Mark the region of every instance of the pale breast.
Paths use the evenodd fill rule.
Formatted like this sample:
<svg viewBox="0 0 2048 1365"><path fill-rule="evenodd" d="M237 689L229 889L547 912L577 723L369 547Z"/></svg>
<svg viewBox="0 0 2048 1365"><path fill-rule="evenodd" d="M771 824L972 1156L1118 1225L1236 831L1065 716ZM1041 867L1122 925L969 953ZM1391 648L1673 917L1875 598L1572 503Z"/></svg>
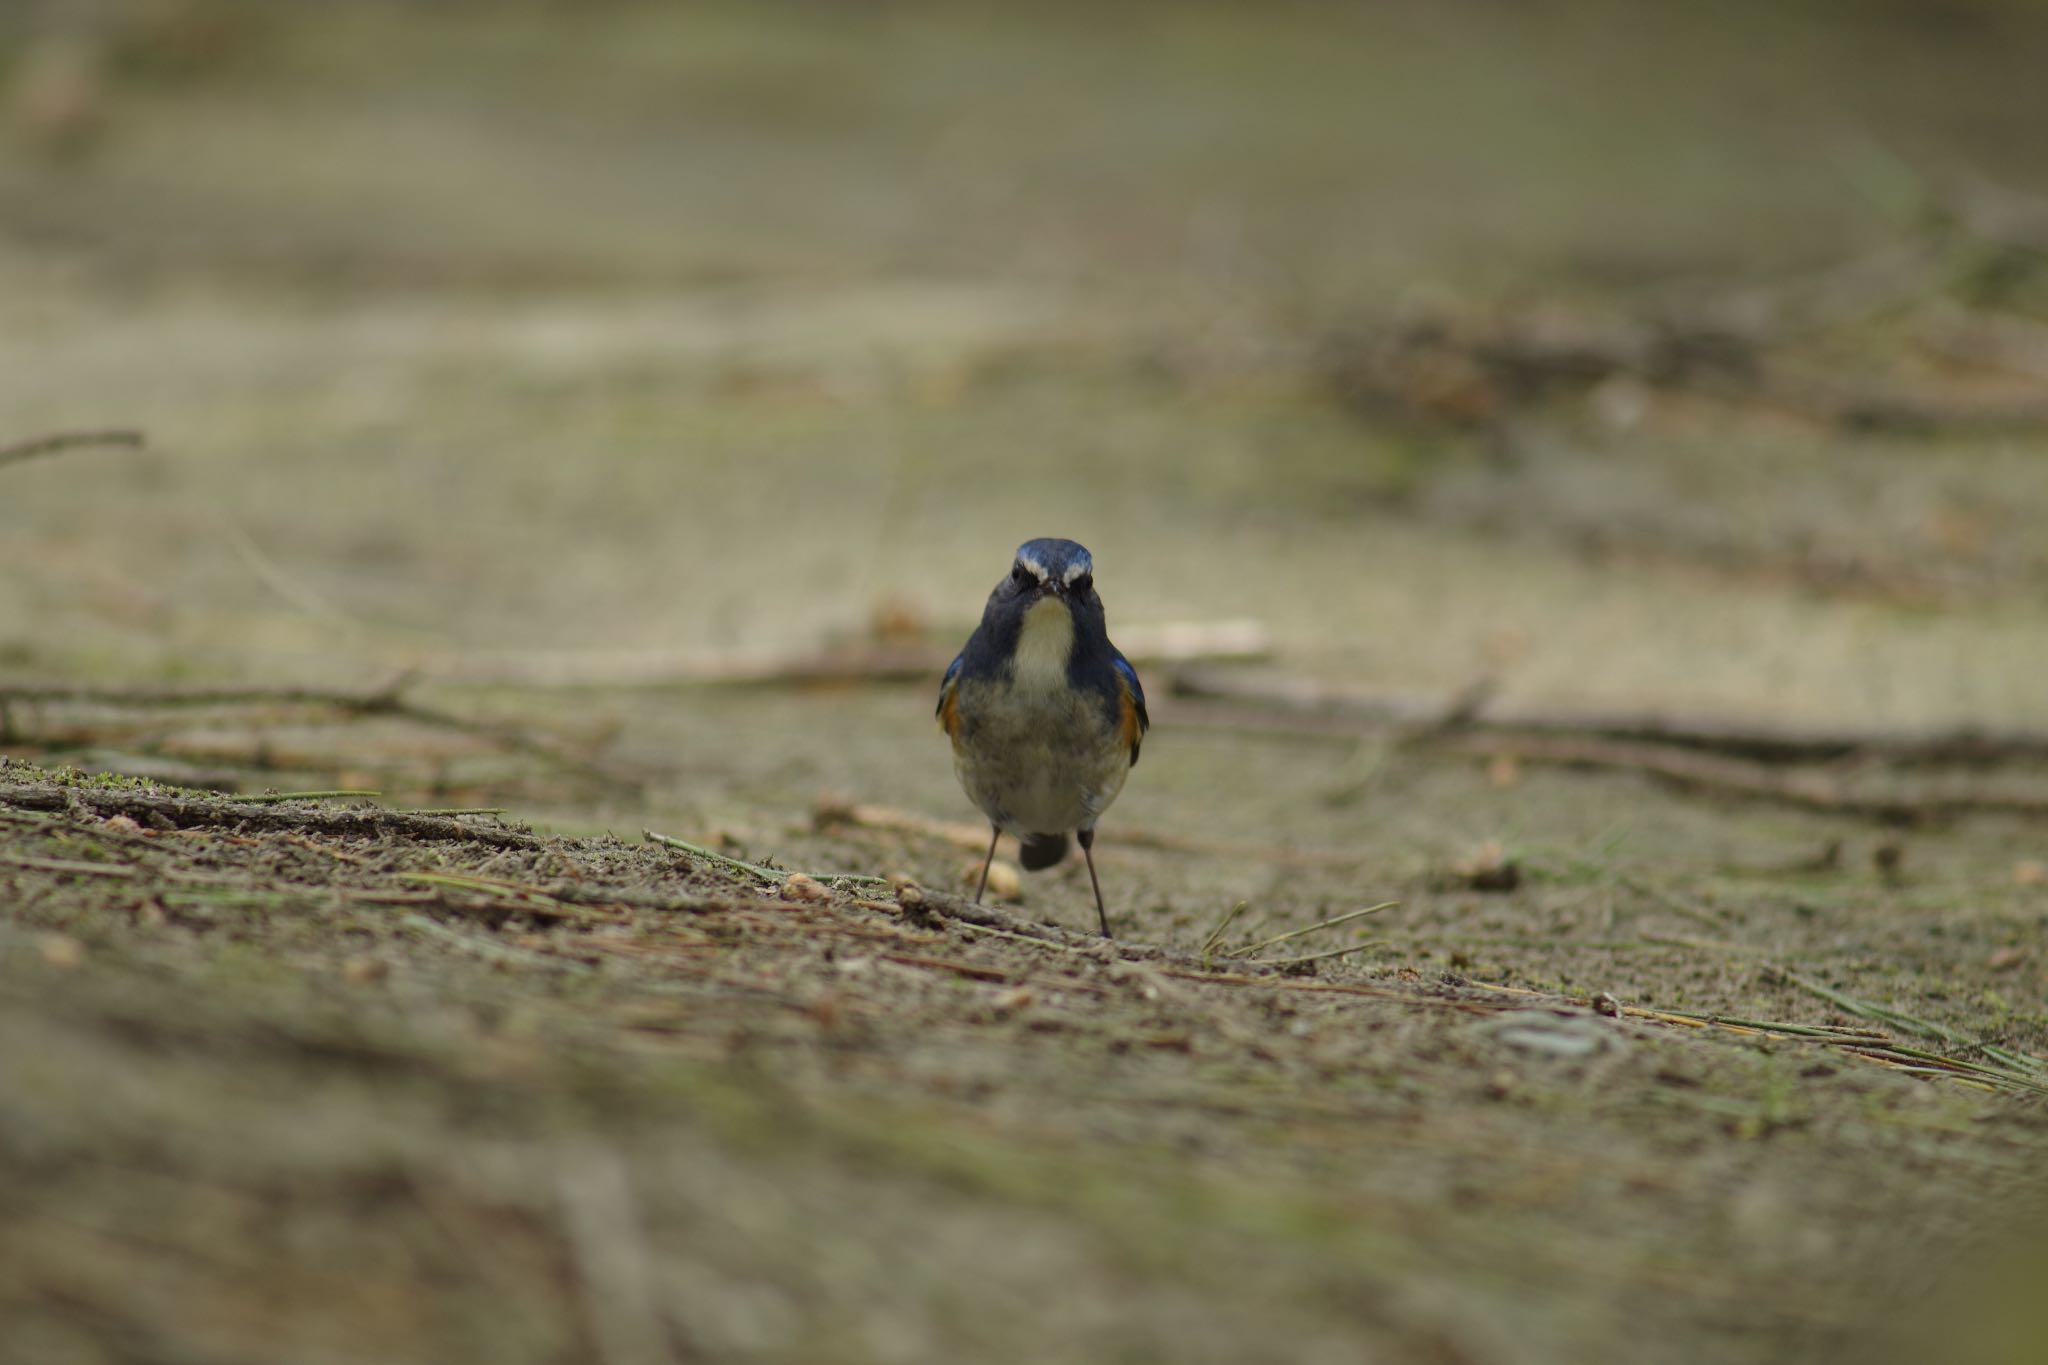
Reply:
<svg viewBox="0 0 2048 1365"><path fill-rule="evenodd" d="M1055 833L1090 827L1120 791L1129 768L1128 757L1098 697L1068 688L1063 667L1056 683L1021 666L1012 678L962 681L959 696L961 725L954 744L956 774L968 795L998 826L1016 833Z"/></svg>

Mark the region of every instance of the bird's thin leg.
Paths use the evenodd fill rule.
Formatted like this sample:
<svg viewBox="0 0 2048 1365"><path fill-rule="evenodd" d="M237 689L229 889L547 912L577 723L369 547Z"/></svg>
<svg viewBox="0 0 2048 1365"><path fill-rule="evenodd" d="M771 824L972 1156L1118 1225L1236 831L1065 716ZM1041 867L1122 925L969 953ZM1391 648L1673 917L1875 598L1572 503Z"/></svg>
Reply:
<svg viewBox="0 0 2048 1365"><path fill-rule="evenodd" d="M1077 830L1077 839L1084 853L1094 894L1102 936L1106 938L1113 938L1107 920L1102 893L1092 858L1092 845L1095 832L1091 829Z"/></svg>
<svg viewBox="0 0 2048 1365"><path fill-rule="evenodd" d="M986 887L994 854L1000 834L1000 828L992 828L992 835L987 855L982 869L974 903L980 904Z"/></svg>

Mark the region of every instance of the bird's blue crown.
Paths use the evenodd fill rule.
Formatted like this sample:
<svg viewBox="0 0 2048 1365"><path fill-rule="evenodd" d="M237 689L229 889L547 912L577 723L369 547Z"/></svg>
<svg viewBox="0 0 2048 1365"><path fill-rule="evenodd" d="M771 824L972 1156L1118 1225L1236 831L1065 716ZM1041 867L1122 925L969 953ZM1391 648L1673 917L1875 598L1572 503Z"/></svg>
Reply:
<svg viewBox="0 0 2048 1365"><path fill-rule="evenodd" d="M1059 538L1037 538L1026 542L1017 549L1017 562L1023 565L1043 582L1068 583L1092 574L1092 557L1086 549L1075 541Z"/></svg>

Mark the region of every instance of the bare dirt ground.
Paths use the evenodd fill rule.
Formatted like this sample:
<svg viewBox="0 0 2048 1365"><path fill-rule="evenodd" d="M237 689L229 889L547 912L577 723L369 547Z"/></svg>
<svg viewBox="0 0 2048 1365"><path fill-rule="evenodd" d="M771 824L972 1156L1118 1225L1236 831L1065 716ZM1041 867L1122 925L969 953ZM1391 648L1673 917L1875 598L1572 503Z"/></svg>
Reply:
<svg viewBox="0 0 2048 1365"><path fill-rule="evenodd" d="M2048 1073L2048 556L2042 371L2048 311L2041 28L2023 7L1718 7L1710 20L1594 3L1081 12L651 6L305 9L189 2L87 8L70 28L0 23L10 93L0 183L0 438L132 426L148 440L0 462L0 1357L41 1362L1216 1360L2040 1360ZM1081 538L1153 696L1154 734L1097 847L1119 940L1093 940L1085 873L1069 864L981 911L957 900L981 844L929 716L936 674L1020 539Z"/></svg>
<svg viewBox="0 0 2048 1365"><path fill-rule="evenodd" d="M238 803L14 768L5 771L7 1122L6 1307L19 1359L1003 1358L1340 1359L1364 1348L1421 1360L1602 1358L1624 1340L1649 1359L1813 1358L1853 1345L2039 1187L2048 1028L2039 1014L1988 1019L1986 1004L2035 974L2040 916L1953 863L1927 885L1881 890L1865 868L1746 876L1749 887L1705 902L1598 867L1563 868L1512 894L1458 890L1452 874L1399 881L1398 929L1360 961L1277 969L1240 960L1269 928L1145 933L1179 951L1095 940L831 871L937 863L930 847L824 833L801 841L819 869L811 882L635 840L545 838L487 817L386 818L361 803ZM2004 842L1987 831L1915 846L1942 862ZM1930 944L1923 903L1964 900Z"/></svg>

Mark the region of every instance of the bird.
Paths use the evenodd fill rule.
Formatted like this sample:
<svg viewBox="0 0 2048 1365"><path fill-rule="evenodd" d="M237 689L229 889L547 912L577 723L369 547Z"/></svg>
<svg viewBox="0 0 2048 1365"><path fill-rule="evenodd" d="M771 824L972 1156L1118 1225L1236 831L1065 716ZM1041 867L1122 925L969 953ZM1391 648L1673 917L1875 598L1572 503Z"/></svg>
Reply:
<svg viewBox="0 0 2048 1365"><path fill-rule="evenodd" d="M968 797L987 817L993 830L974 899L981 902L998 840L1006 832L1019 837L1021 865L1032 872L1053 866L1065 858L1071 833L1086 859L1102 936L1112 937L1092 850L1097 821L1121 790L1150 726L1144 692L1135 668L1109 640L1089 550L1067 538L1036 538L1018 547L1012 566L987 599L980 623L943 675L935 712L951 742L956 776Z"/></svg>

